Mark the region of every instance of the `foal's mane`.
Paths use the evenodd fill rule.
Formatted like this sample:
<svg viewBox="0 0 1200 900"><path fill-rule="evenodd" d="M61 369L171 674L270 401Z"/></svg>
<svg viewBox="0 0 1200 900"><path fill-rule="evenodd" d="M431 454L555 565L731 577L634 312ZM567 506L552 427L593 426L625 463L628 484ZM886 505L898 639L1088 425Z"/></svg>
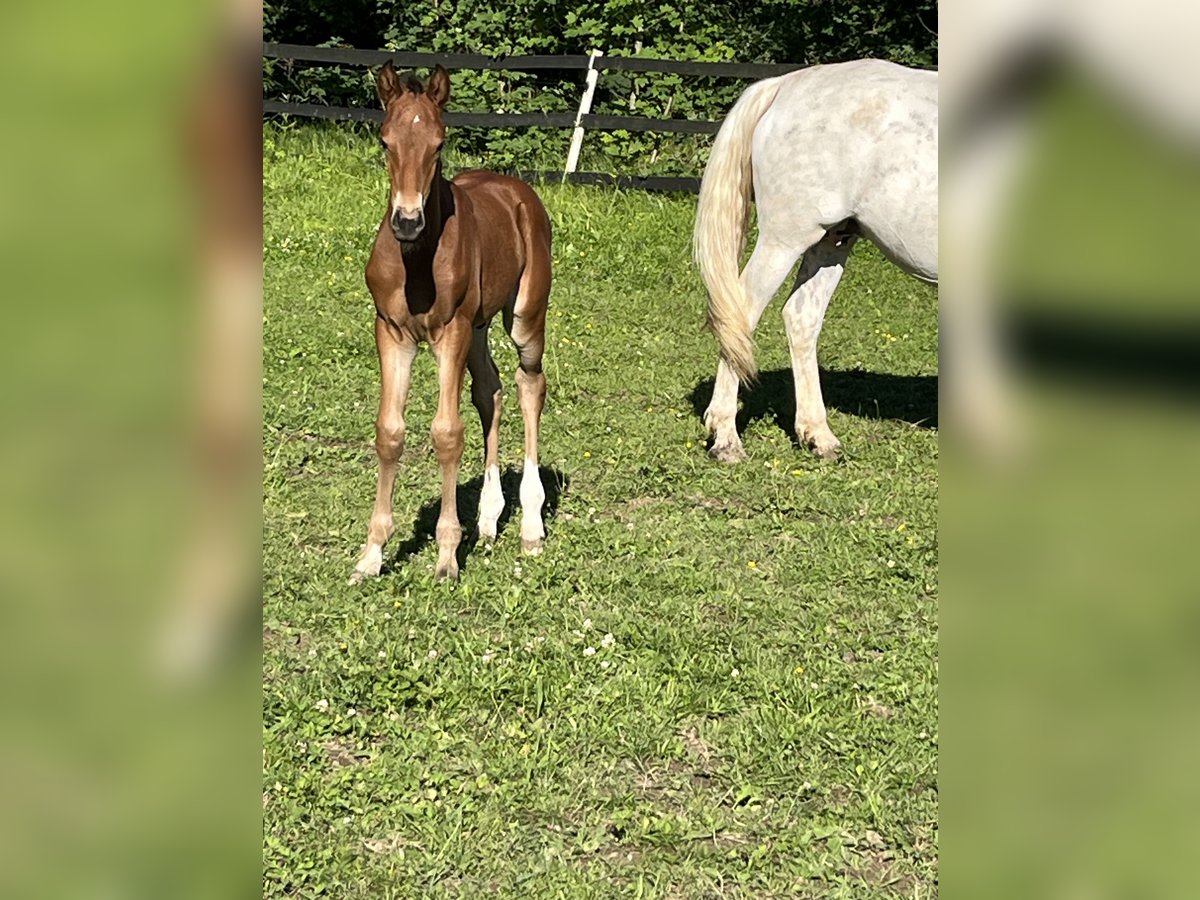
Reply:
<svg viewBox="0 0 1200 900"><path fill-rule="evenodd" d="M402 91L406 91L418 95L424 93L425 86L417 75L413 71L397 75L398 88Z"/></svg>

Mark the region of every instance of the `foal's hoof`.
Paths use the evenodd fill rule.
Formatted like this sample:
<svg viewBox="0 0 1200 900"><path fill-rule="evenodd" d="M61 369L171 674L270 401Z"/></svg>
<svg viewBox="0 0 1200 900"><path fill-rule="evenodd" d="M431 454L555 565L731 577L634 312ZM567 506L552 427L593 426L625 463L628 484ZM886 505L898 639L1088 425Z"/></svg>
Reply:
<svg viewBox="0 0 1200 900"><path fill-rule="evenodd" d="M378 553L365 555L356 565L348 581L351 586L360 584L367 578L379 576L382 565L382 553Z"/></svg>
<svg viewBox="0 0 1200 900"><path fill-rule="evenodd" d="M748 458L740 442L729 442L725 443L715 443L709 450L710 457L717 461L729 464L736 464L747 460Z"/></svg>
<svg viewBox="0 0 1200 900"><path fill-rule="evenodd" d="M435 580L440 581L456 581L459 577L459 568L456 561L449 564L439 564L435 570Z"/></svg>
<svg viewBox="0 0 1200 900"><path fill-rule="evenodd" d="M522 538L521 543L522 551L525 555L534 556L539 555L543 552L544 546L544 538L528 539Z"/></svg>
<svg viewBox="0 0 1200 900"><path fill-rule="evenodd" d="M356 569L351 575L348 580L348 584L352 586L360 584L367 579L377 577L380 571L367 571Z"/></svg>

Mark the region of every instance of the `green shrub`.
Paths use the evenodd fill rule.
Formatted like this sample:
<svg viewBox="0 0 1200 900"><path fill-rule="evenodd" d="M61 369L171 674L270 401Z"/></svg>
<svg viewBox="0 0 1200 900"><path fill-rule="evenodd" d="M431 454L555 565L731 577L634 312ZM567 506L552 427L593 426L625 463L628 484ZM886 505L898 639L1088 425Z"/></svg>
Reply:
<svg viewBox="0 0 1200 900"><path fill-rule="evenodd" d="M639 0L610 0L588 5L547 0L441 0L415 4L398 0L351 0L334 5L305 0L265 0L263 37L267 41L405 51L502 55L582 55L599 48L608 56L632 56L691 61L817 64L861 57L886 58L909 65L932 66L937 63L936 0L867 0L833 3L828 0L771 0L753 4L672 0L650 5ZM613 71L602 73L592 112L658 118L719 119L750 82L746 80ZM584 85L583 71L527 71L452 71L455 111L575 111ZM656 133L591 132L585 145L584 168L635 174L697 174L701 168L711 139ZM285 101L364 107L377 104L371 72L366 69L264 60L264 96ZM451 138L457 150L496 168L530 168L537 164L561 165L570 136L569 129L456 129Z"/></svg>

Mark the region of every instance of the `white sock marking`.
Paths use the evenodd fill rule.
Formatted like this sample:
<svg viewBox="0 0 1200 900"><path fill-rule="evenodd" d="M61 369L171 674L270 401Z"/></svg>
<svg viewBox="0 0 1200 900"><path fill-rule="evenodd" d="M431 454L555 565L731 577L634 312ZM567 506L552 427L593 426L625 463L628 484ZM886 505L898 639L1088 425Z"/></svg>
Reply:
<svg viewBox="0 0 1200 900"><path fill-rule="evenodd" d="M504 500L501 486L499 469L497 465L491 465L485 470L484 481L480 497L479 532L482 537L495 538L497 529L497 521L504 508Z"/></svg>
<svg viewBox="0 0 1200 900"><path fill-rule="evenodd" d="M531 541L543 539L545 534L542 519L541 511L545 496L537 464L534 460L526 457L520 489L520 495L522 510L522 520L521 533L522 539Z"/></svg>

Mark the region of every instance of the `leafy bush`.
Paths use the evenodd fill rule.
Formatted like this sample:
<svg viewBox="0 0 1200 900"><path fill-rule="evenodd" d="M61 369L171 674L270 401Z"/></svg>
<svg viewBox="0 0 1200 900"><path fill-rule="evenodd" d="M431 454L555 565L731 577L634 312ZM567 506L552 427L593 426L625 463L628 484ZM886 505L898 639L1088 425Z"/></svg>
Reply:
<svg viewBox="0 0 1200 900"><path fill-rule="evenodd" d="M600 49L608 55L716 62L769 62L815 64L871 56L919 66L937 65L936 0L864 0L835 3L825 0L767 0L755 4L666 0L655 5L636 0L608 0L586 5L555 0L435 0L416 4L399 0L347 0L336 5L307 0L265 0L264 39L268 41L415 52L470 53L492 55L577 55ZM592 112L664 118L719 119L750 82L744 80L610 71L601 76ZM583 71L460 71L453 72L453 108L460 111L575 111L585 81ZM589 132L584 163L604 171L650 174L693 174L699 171L711 141L690 136L646 133ZM375 106L373 76L366 69L264 60L264 95L274 99L344 106ZM458 150L498 168L529 168L534 164L561 165L570 136L569 129L457 129L451 136Z"/></svg>

